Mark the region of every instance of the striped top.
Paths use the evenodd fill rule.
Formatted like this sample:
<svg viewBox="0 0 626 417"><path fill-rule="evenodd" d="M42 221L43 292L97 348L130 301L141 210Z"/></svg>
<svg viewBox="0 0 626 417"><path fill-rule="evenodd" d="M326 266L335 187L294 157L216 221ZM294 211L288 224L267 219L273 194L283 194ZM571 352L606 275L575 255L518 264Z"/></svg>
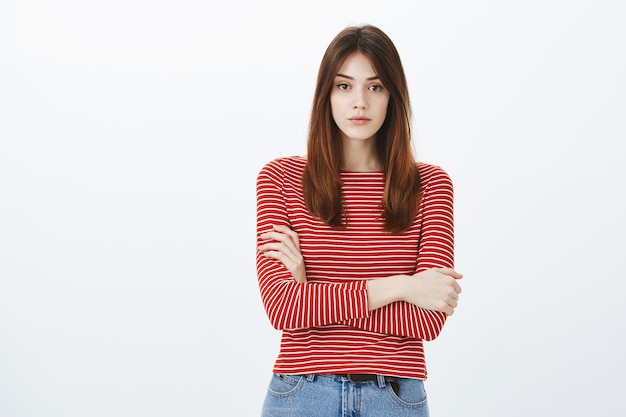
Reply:
<svg viewBox="0 0 626 417"><path fill-rule="evenodd" d="M260 234L271 230L272 225L285 225L297 231L305 263L307 283L298 283L279 261L267 258L257 251L256 264L261 298L271 324L282 332L280 351L274 366L274 372L288 374L371 373L425 379L427 374L422 341L435 339L443 327L446 317L444 313L426 310L405 302L396 302L373 311L368 311L366 281L401 274L411 275L432 267L453 267L453 187L449 175L438 166L422 163L418 164L423 192L418 212L411 229L398 235L383 231L382 210L380 206L384 188L383 171L365 172L341 171L347 222L347 229L336 230L310 215L305 206L301 180L306 161L304 157L294 156L272 160L262 168L257 179L257 241L261 243Z"/></svg>

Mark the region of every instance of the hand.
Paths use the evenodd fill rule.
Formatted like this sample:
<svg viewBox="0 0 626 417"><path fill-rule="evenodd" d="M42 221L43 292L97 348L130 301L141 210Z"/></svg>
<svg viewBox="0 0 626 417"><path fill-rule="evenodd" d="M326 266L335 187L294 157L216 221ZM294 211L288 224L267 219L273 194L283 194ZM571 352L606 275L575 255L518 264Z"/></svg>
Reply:
<svg viewBox="0 0 626 417"><path fill-rule="evenodd" d="M301 253L299 239L296 232L285 226L278 226L274 225L272 231L261 234L260 238L267 242L259 246L258 250L262 252L266 257L278 260L290 271L296 282L307 282L304 259Z"/></svg>
<svg viewBox="0 0 626 417"><path fill-rule="evenodd" d="M450 268L432 268L408 277L408 290L404 296L404 300L420 307L431 310L443 312L449 316L453 314L454 310L457 306L461 288L457 280L463 278L461 274Z"/></svg>

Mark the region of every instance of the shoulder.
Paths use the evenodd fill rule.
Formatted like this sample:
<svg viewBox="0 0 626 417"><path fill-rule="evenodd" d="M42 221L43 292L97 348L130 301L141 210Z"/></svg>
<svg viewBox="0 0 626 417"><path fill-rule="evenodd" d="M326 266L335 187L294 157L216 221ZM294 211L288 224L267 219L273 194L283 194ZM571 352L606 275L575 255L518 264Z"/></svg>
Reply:
<svg viewBox="0 0 626 417"><path fill-rule="evenodd" d="M266 176L268 175L274 177L278 176L283 178L286 176L291 177L295 176L300 178L306 164L306 158L302 156L288 156L286 157L278 157L266 163L261 169L258 176Z"/></svg>
<svg viewBox="0 0 626 417"><path fill-rule="evenodd" d="M438 187L448 188L452 189L452 181L449 175L441 166L422 162L419 162L417 165L423 189Z"/></svg>

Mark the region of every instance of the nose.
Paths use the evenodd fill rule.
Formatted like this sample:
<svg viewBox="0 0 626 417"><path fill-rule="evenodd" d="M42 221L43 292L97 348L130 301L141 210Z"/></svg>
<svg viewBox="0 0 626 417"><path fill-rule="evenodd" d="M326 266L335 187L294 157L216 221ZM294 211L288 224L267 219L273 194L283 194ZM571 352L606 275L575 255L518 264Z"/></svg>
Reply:
<svg viewBox="0 0 626 417"><path fill-rule="evenodd" d="M353 108L356 109L366 109L367 107L367 101L364 92L357 90L354 95L354 99Z"/></svg>

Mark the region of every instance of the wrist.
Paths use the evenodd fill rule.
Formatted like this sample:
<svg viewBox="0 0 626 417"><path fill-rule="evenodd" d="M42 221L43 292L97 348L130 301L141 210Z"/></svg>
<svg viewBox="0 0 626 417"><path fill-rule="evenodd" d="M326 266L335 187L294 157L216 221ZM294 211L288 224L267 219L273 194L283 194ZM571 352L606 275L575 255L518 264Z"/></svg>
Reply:
<svg viewBox="0 0 626 417"><path fill-rule="evenodd" d="M407 301L408 288L409 284L410 277L407 275L399 275L392 277L396 280L395 287L395 293L396 301Z"/></svg>
<svg viewBox="0 0 626 417"><path fill-rule="evenodd" d="M368 303L368 307L370 311L374 310L397 301L404 301L404 297L406 293L404 289L406 285L406 276L400 275L395 275L387 278L375 279L367 281Z"/></svg>

